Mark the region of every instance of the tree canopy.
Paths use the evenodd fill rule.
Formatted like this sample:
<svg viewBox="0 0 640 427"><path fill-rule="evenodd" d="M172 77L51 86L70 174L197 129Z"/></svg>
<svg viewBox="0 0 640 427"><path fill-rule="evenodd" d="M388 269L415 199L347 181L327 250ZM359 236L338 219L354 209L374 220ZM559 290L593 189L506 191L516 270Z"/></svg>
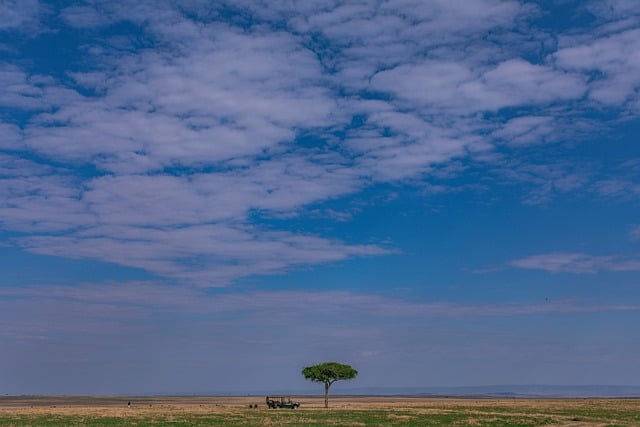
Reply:
<svg viewBox="0 0 640 427"><path fill-rule="evenodd" d="M328 397L330 385L339 380L353 379L358 375L358 371L353 368L349 365L342 364L335 362L326 362L321 364L305 367L302 371L302 373L305 378L314 382L320 382L325 384L325 408L328 408Z"/></svg>

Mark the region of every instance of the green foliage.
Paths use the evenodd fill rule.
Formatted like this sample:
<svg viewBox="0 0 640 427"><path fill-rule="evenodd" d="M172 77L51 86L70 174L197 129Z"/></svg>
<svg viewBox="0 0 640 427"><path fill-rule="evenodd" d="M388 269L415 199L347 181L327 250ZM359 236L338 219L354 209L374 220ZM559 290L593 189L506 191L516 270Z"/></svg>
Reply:
<svg viewBox="0 0 640 427"><path fill-rule="evenodd" d="M302 371L303 376L307 379L316 382L324 383L330 385L339 380L353 379L358 375L358 371L348 365L342 364L335 362L327 362L321 364L305 367Z"/></svg>
<svg viewBox="0 0 640 427"><path fill-rule="evenodd" d="M355 378L359 372L348 365L342 364L335 362L326 362L321 364L305 367L302 371L302 373L306 379L316 382L324 383L325 387L324 407L328 409L328 400L329 388L335 381Z"/></svg>

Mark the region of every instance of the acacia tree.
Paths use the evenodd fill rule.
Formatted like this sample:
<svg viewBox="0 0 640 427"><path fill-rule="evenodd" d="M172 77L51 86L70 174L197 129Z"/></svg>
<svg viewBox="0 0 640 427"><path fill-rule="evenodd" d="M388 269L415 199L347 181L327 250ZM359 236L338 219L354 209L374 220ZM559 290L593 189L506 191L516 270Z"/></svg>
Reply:
<svg viewBox="0 0 640 427"><path fill-rule="evenodd" d="M325 384L325 408L328 408L328 397L330 385L339 380L353 379L357 376L358 371L348 365L341 364L336 362L328 362L320 364L306 367L302 370L302 373L305 378L314 382L320 382Z"/></svg>

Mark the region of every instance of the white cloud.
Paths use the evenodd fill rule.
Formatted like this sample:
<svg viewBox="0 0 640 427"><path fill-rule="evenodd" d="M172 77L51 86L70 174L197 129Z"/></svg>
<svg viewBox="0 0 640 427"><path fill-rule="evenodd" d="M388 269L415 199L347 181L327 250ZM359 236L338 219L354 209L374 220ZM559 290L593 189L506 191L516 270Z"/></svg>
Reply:
<svg viewBox="0 0 640 427"><path fill-rule="evenodd" d="M286 232L267 231L249 227L235 227L225 224L213 225L202 225L178 228L174 226L160 228L121 226L101 226L61 236L37 236L21 238L19 242L24 248L36 253L74 258L91 258L144 269L158 274L201 286L227 286L236 278L250 274L279 274L295 266L340 261L352 256L363 256L382 255L388 251L374 245L350 245L317 237Z"/></svg>
<svg viewBox="0 0 640 427"><path fill-rule="evenodd" d="M510 159L502 159L496 162L498 166L492 171L500 180L513 185L525 185L522 200L524 204L533 205L546 204L560 195L584 191L593 179L593 172L580 165L576 165L566 161L555 163L540 164L515 161Z"/></svg>
<svg viewBox="0 0 640 427"><path fill-rule="evenodd" d="M223 25L205 31L196 38L182 41L198 47L183 54L169 56L160 54L126 55L117 59L115 71L107 74L73 75L86 86L95 82L104 96L76 98L68 101L53 113L40 115L35 124L25 129L28 147L45 154L75 160L96 157L98 166L119 172L143 172L171 165L205 165L236 157L261 154L265 150L276 149L279 144L293 142L297 129L331 125L338 117L333 116L334 101L319 83L321 77L319 66L311 53L297 45L291 35L280 33L247 35ZM145 159L138 157L143 152Z"/></svg>
<svg viewBox="0 0 640 427"><path fill-rule="evenodd" d="M95 28L105 26L111 23L111 21L103 8L102 10L96 10L96 5L92 6L73 6L67 7L60 12L60 17L69 25L79 28Z"/></svg>
<svg viewBox="0 0 640 427"><path fill-rule="evenodd" d="M640 271L640 259L636 258L624 258L612 256L596 256L580 253L567 253L557 252L546 254L536 255L512 261L510 264L515 267L530 269L538 269L556 273L562 273L566 272L583 274L586 273L596 273L602 271L616 271L620 272L631 271Z"/></svg>
<svg viewBox="0 0 640 427"><path fill-rule="evenodd" d="M158 311L180 313L207 314L213 317L230 315L266 320L272 315L289 319L310 319L325 317L357 316L362 319L381 318L500 317L523 316L551 313L586 313L616 311L640 311L640 306L619 304L579 304L569 301L547 301L542 303L498 304L408 301L404 299L373 294L341 291L255 291L244 293L212 294L202 289L163 285L151 282L110 282L69 287L63 286L32 286L17 288L4 288L0 290L0 296L33 300L37 305L56 300L60 305L82 303L98 307L103 306L105 310L120 307L126 319L134 314L128 309L135 309L140 317L146 317ZM100 317L103 310L98 310L95 317Z"/></svg>
<svg viewBox="0 0 640 427"><path fill-rule="evenodd" d="M76 186L79 180L65 171L12 156L0 155L0 221L6 229L30 233L67 231L95 223L95 217L90 213L79 199L81 192Z"/></svg>
<svg viewBox="0 0 640 427"><path fill-rule="evenodd" d="M510 120L492 134L496 137L505 140L508 145L527 145L540 143L544 141L548 138L555 138L555 122L553 118L548 116L526 116L524 117L518 117Z"/></svg>
<svg viewBox="0 0 640 427"><path fill-rule="evenodd" d="M378 5L373 1L363 1L356 4L342 5L337 2L328 2L314 11L306 11L300 14L290 8L282 8L284 14L293 12L294 17L289 20L297 31L320 31L327 37L349 46L364 44L372 44L378 46L397 45L396 41L413 43L413 50L422 46L432 46L440 43L436 35L447 34L448 38L457 41L472 34L480 33L494 27L511 26L514 18L528 9L513 1L502 2L490 0L468 1L463 4L450 1L434 1L426 2L410 0L391 0ZM388 60L397 59L392 56Z"/></svg>
<svg viewBox="0 0 640 427"><path fill-rule="evenodd" d="M21 29L34 28L37 23L38 17L41 12L41 6L38 0L2 0L0 3L0 16L3 16L0 20L0 30Z"/></svg>
<svg viewBox="0 0 640 427"><path fill-rule="evenodd" d="M7 64L0 63L0 83L4 89L0 95L0 106L16 108L23 108L27 109L38 108L43 108L39 98L42 94L42 90L34 86L29 83L26 73L19 69L18 67Z"/></svg>
<svg viewBox="0 0 640 427"><path fill-rule="evenodd" d="M22 140L21 130L16 126L12 124L2 123L0 121L0 149L9 150L13 150L21 148L21 138Z"/></svg>
<svg viewBox="0 0 640 427"><path fill-rule="evenodd" d="M595 182L594 181L592 190L597 194L609 198L627 200L634 200L640 193L640 185L632 180L625 177L615 177L617 178L606 179L602 179Z"/></svg>
<svg viewBox="0 0 640 427"><path fill-rule="evenodd" d="M39 164L32 161L15 156L8 155L0 153L0 179L7 179L7 184L12 179L19 177L30 177L51 174L54 170L53 168L48 166ZM6 196L9 193L5 193Z"/></svg>
<svg viewBox="0 0 640 427"><path fill-rule="evenodd" d="M461 114L471 114L481 111L489 111L512 106L557 102L580 97L586 88L581 77L558 72L548 67L530 64L518 58L500 63L497 67L490 69L483 73L472 72L467 66L456 63L431 62L418 65L404 65L375 75L372 81L372 88L392 93L404 101L416 102L428 110L453 110Z"/></svg>
<svg viewBox="0 0 640 427"><path fill-rule="evenodd" d="M335 1L292 3L288 1L215 3L195 1L179 5L141 0L137 2L97 2L58 10L60 20L82 33L123 21L141 25L140 39L119 35L99 41L95 38L84 39L80 51L86 70L59 70L65 79L29 72L27 65L0 64L0 106L28 118L0 123L0 148L35 155L40 164L19 162L13 155L0 158L1 187L0 221L6 229L26 233L14 242L29 250L62 256L94 258L147 269L154 273L206 283L226 284L243 275L281 272L292 266L389 252L380 247L267 228L254 218L284 218L318 211L317 204L354 194L372 183L420 182L427 176L452 178L468 169L468 159L486 163L505 177L536 187L525 201L540 204L559 194L587 187L589 175L560 163L534 164L508 150L520 145L561 141L583 122L567 115L566 104L583 104L586 92L595 100L602 84L610 84L609 96L630 95L637 83L619 73L622 67L636 67L622 44L633 44L636 29L590 41L583 38L565 39L562 50L537 62L523 59L547 33L530 28L533 40L523 40L520 33L537 8L511 1L481 0L470 2L393 0L380 4L364 1L346 5ZM484 117L506 108L522 111L502 120ZM299 137L315 140L313 149L300 142ZM594 69L603 71L605 78L590 79ZM451 188L445 184L429 187L435 192ZM338 220L349 219L325 209Z"/></svg>
<svg viewBox="0 0 640 427"><path fill-rule="evenodd" d="M16 61L0 63L0 226L11 238L4 243L36 253L76 259L94 259L146 270L166 283L142 282L0 287L0 337L11 351L0 353L0 366L12 368L2 375L17 385L51 383L54 392L70 378L81 378L95 388L99 381L113 381L110 391L134 383L160 391L157 380L174 390L215 379L235 387L239 378L248 378L246 388L282 380L282 371L263 372L265 362L288 369L314 357L353 358L363 365L381 359L376 371L404 365L407 381L433 381L414 375L425 362L448 360L457 376L494 380L522 352L522 372L531 372L532 359L557 348L543 324L535 337L514 333L503 320L526 315L533 331L549 315L584 314L585 321L612 312L640 313L637 304L558 301L507 303L433 301L345 291L267 290L214 290L249 275L278 274L309 265L394 253L393 243L376 243L377 236L355 241L322 234L335 221L358 221L343 200L369 187L415 185L422 196L457 191L484 191L481 202L501 195L494 186L510 186L528 204L547 203L557 196L579 193L626 200L639 196L634 159L617 172L578 162L572 155L583 135L604 134L605 124L640 113L637 74L638 5L628 0L590 2L586 7L598 16L589 28L569 28L564 35L537 25L542 6L507 0L375 0L343 1L235 0L231 1L99 0L57 8L28 1L0 3L11 7L2 23L0 49ZM640 270L639 258L555 252L514 259L509 267L581 274ZM78 37L73 60L59 64L52 75L44 75L43 57L28 61L21 41L26 33L47 22L52 35L71 31ZM557 354L583 354L579 335L555 331L565 342ZM465 354L500 365L494 370L478 369ZM79 366L100 377L71 375ZM176 366L188 366L195 377L186 377ZM117 365L119 375L101 375ZM396 196L376 193L376 201ZM581 382L586 364L574 376ZM158 355L150 365L146 354Z"/></svg>
<svg viewBox="0 0 640 427"><path fill-rule="evenodd" d="M10 175L5 182L6 202L0 211L5 227L19 231L55 233L65 230L67 235L35 235L18 240L21 246L35 252L75 258L93 258L144 268L153 272L209 285L225 285L240 275L277 273L295 265L341 260L347 257L386 253L381 247L346 244L319 237L267 230L244 224L253 210L281 214L298 210L302 206L352 192L361 187L361 178L342 164L340 156L329 157L313 151L287 154L299 128L307 131L345 121L322 81L321 67L312 53L301 46L291 34L275 31L243 32L225 24L200 26L176 14L153 15L151 26L156 35L162 34L179 49L135 54L113 52L109 68L100 71L70 74L84 89L95 89L97 96L83 96L52 81L37 83L17 67L5 67L3 78L11 90L4 92L4 105L41 110L55 104L56 109L36 115L26 124L22 142L18 127L3 124L5 148L31 149L42 156L69 164L90 164L109 173L105 176L59 177L60 170L37 178ZM93 19L85 20L86 14L96 17L96 12L85 7L65 10L62 15L73 25L91 27L105 24ZM177 174L160 173L166 168L186 168ZM108 6L110 17L123 11L116 5ZM146 8L137 8L133 15L146 13ZM258 162L254 156L266 156Z"/></svg>
<svg viewBox="0 0 640 427"><path fill-rule="evenodd" d="M612 21L616 22L620 20L626 20L636 18L634 22L639 23L638 18L640 18L640 6L635 0L599 0L588 2L587 6L589 10L602 20L607 21Z"/></svg>
<svg viewBox="0 0 640 427"><path fill-rule="evenodd" d="M604 104L621 106L632 100L637 100L637 90L640 86L640 60L635 53L640 49L640 29L636 28L622 32L587 41L577 45L565 47L557 52L554 57L559 66L568 70L579 71L592 75L593 80L590 85L589 96L593 99Z"/></svg>
<svg viewBox="0 0 640 427"><path fill-rule="evenodd" d="M484 73L482 79L486 87L481 90L481 95L488 96L494 95L503 98L492 102L500 107L518 105L533 105L541 103L551 103L579 98L585 92L585 83L583 77L573 74L563 73L546 66L535 65L520 59L512 59L501 63L495 68Z"/></svg>

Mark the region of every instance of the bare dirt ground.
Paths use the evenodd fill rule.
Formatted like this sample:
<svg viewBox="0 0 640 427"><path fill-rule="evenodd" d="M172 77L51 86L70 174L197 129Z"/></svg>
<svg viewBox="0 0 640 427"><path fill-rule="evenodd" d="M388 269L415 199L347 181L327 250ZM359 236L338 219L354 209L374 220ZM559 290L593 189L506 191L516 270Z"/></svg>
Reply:
<svg viewBox="0 0 640 427"><path fill-rule="evenodd" d="M481 398L402 396L340 396L330 396L330 407L337 409L348 408L352 409L401 408L439 408L446 409L452 407L479 408L502 407L530 409L534 408L559 409L581 408L588 406L626 407L630 405L635 406L640 410L640 399L572 398ZM195 408L206 406L208 410L215 408L247 407L251 404L265 405L265 396L0 396L0 410L21 409L50 409L54 408L65 409L119 408L132 409L175 407ZM292 400L300 402L303 408L322 408L324 403L323 396L291 396Z"/></svg>

